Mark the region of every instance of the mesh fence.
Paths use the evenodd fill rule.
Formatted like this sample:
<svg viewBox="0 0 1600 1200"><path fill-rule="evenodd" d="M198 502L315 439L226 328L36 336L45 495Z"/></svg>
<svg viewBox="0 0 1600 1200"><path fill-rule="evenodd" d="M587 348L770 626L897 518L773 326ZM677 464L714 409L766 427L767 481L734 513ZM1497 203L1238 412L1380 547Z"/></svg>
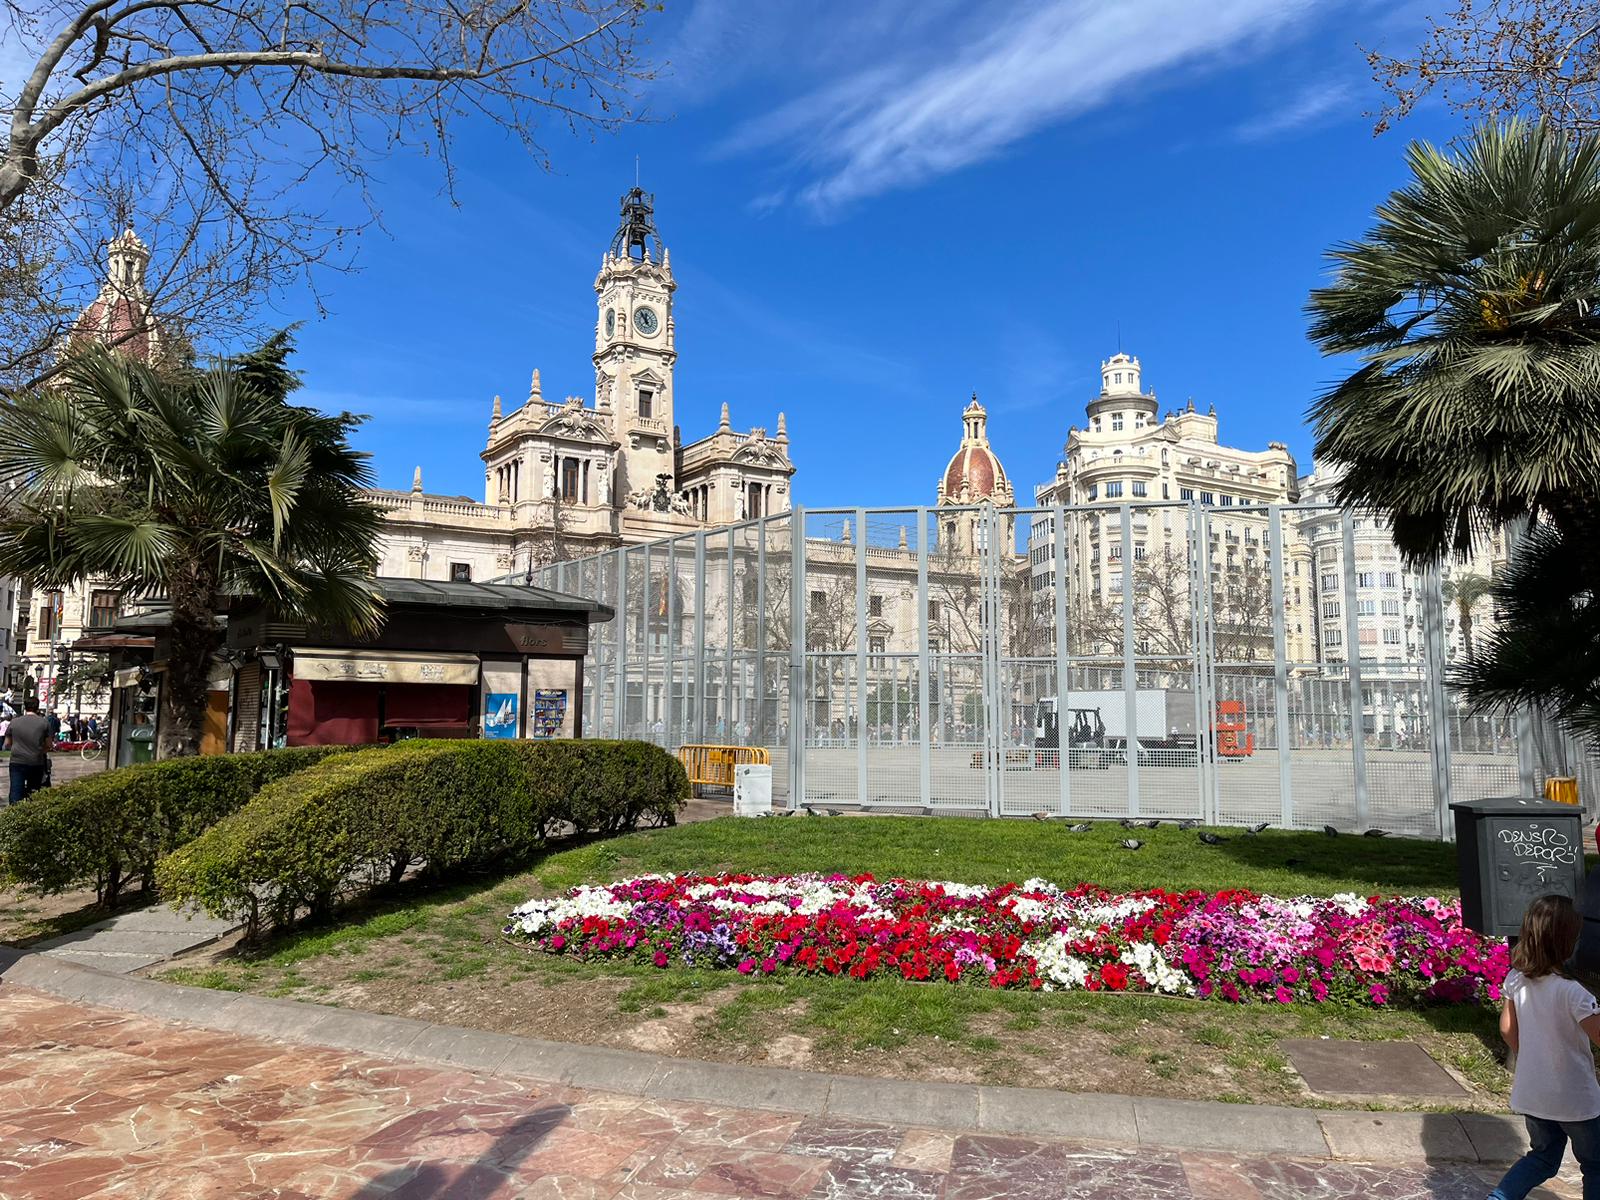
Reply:
<svg viewBox="0 0 1600 1200"><path fill-rule="evenodd" d="M585 676L587 733L662 743L756 745L770 750L777 801L998 815L1136 816L1448 835L1448 803L1457 799L1529 792L1548 770L1593 779L1594 763L1527 719L1471 715L1446 684L1447 619L1437 574L1402 570L1388 544L1344 511L1306 506L1215 508L1160 504L1050 508L800 509L759 520L545 567L536 582L614 606L616 619L594 627Z"/></svg>

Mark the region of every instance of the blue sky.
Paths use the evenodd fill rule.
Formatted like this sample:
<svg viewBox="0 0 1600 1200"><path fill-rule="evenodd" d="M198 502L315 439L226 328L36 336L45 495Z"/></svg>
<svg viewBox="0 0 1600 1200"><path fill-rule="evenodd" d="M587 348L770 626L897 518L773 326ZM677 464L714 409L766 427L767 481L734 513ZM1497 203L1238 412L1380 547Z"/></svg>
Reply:
<svg viewBox="0 0 1600 1200"><path fill-rule="evenodd" d="M1425 114L1376 139L1369 114L1380 102L1359 47L1405 50L1418 40L1418 10L1363 0L1078 0L777 3L773 0L671 0L653 32L652 56L666 64L646 96L654 121L598 142L551 136L558 174L546 174L491 129L468 130L458 153L460 206L450 206L431 163L397 158L381 167L385 233L367 234L358 274L326 278L326 319L292 296L280 303L284 319L305 319L300 348L309 401L371 414L362 436L385 486L406 487L420 463L428 491L482 496L481 449L493 394L518 404L537 365L546 398L592 394L593 279L638 157L678 279L677 419L687 441L710 432L725 401L737 429L788 419L799 504L931 504L937 479L960 439L960 411L975 390L990 411L990 434L1021 500L1051 476L1064 439L1098 385L1098 362L1121 345L1138 356L1165 407L1215 404L1225 441L1253 449L1283 439L1308 471L1312 444L1302 414L1335 371L1305 340L1302 307L1329 245L1362 232L1376 203L1401 182L1405 139L1458 133L1444 117Z"/></svg>

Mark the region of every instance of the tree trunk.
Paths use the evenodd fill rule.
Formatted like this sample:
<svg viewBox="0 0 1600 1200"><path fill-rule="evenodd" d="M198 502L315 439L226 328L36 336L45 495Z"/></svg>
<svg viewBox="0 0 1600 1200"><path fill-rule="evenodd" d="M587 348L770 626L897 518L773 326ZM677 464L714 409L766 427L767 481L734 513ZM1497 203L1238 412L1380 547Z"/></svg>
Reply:
<svg viewBox="0 0 1600 1200"><path fill-rule="evenodd" d="M170 647L162 690L162 720L160 724L160 758L197 755L206 706L209 674L216 640L215 627L216 605L215 587L207 571L197 564L187 564L173 575L169 583L172 617Z"/></svg>
<svg viewBox="0 0 1600 1200"><path fill-rule="evenodd" d="M1463 602L1458 605L1464 650L1464 657L1470 661L1474 656L1474 650L1472 632L1473 620L1470 604Z"/></svg>

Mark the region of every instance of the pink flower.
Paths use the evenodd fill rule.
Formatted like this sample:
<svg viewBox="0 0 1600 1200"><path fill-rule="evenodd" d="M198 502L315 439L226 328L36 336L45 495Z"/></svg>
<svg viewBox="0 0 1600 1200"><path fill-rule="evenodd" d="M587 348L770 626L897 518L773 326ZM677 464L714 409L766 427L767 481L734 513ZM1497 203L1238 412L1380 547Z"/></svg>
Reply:
<svg viewBox="0 0 1600 1200"><path fill-rule="evenodd" d="M737 970L740 974L748 975L752 973L756 965L754 960L746 958L738 963Z"/></svg>
<svg viewBox="0 0 1600 1200"><path fill-rule="evenodd" d="M562 950L566 944L567 939L563 936L558 934L553 936L549 939L547 944L551 950L558 951Z"/></svg>
<svg viewBox="0 0 1600 1200"><path fill-rule="evenodd" d="M654 965L659 968L663 968L667 966L669 961L668 956L664 951L657 950L652 959Z"/></svg>
<svg viewBox="0 0 1600 1200"><path fill-rule="evenodd" d="M1280 986L1275 990L1275 996L1278 1003L1283 1004L1288 1004L1292 1002L1294 998L1292 990L1288 987Z"/></svg>

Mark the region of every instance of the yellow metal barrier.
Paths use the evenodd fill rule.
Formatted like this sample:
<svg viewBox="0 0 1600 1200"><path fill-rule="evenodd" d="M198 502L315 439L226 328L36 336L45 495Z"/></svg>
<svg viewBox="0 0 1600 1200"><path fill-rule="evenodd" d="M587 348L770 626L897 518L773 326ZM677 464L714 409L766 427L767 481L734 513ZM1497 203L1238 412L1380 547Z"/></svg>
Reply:
<svg viewBox="0 0 1600 1200"><path fill-rule="evenodd" d="M1546 779L1544 785L1544 795L1547 800L1558 803L1573 805L1579 805L1578 783L1575 777L1552 777Z"/></svg>
<svg viewBox="0 0 1600 1200"><path fill-rule="evenodd" d="M692 789L701 786L733 789L736 764L770 765L770 754L765 748L716 745L684 745L679 748L678 755L686 770Z"/></svg>

